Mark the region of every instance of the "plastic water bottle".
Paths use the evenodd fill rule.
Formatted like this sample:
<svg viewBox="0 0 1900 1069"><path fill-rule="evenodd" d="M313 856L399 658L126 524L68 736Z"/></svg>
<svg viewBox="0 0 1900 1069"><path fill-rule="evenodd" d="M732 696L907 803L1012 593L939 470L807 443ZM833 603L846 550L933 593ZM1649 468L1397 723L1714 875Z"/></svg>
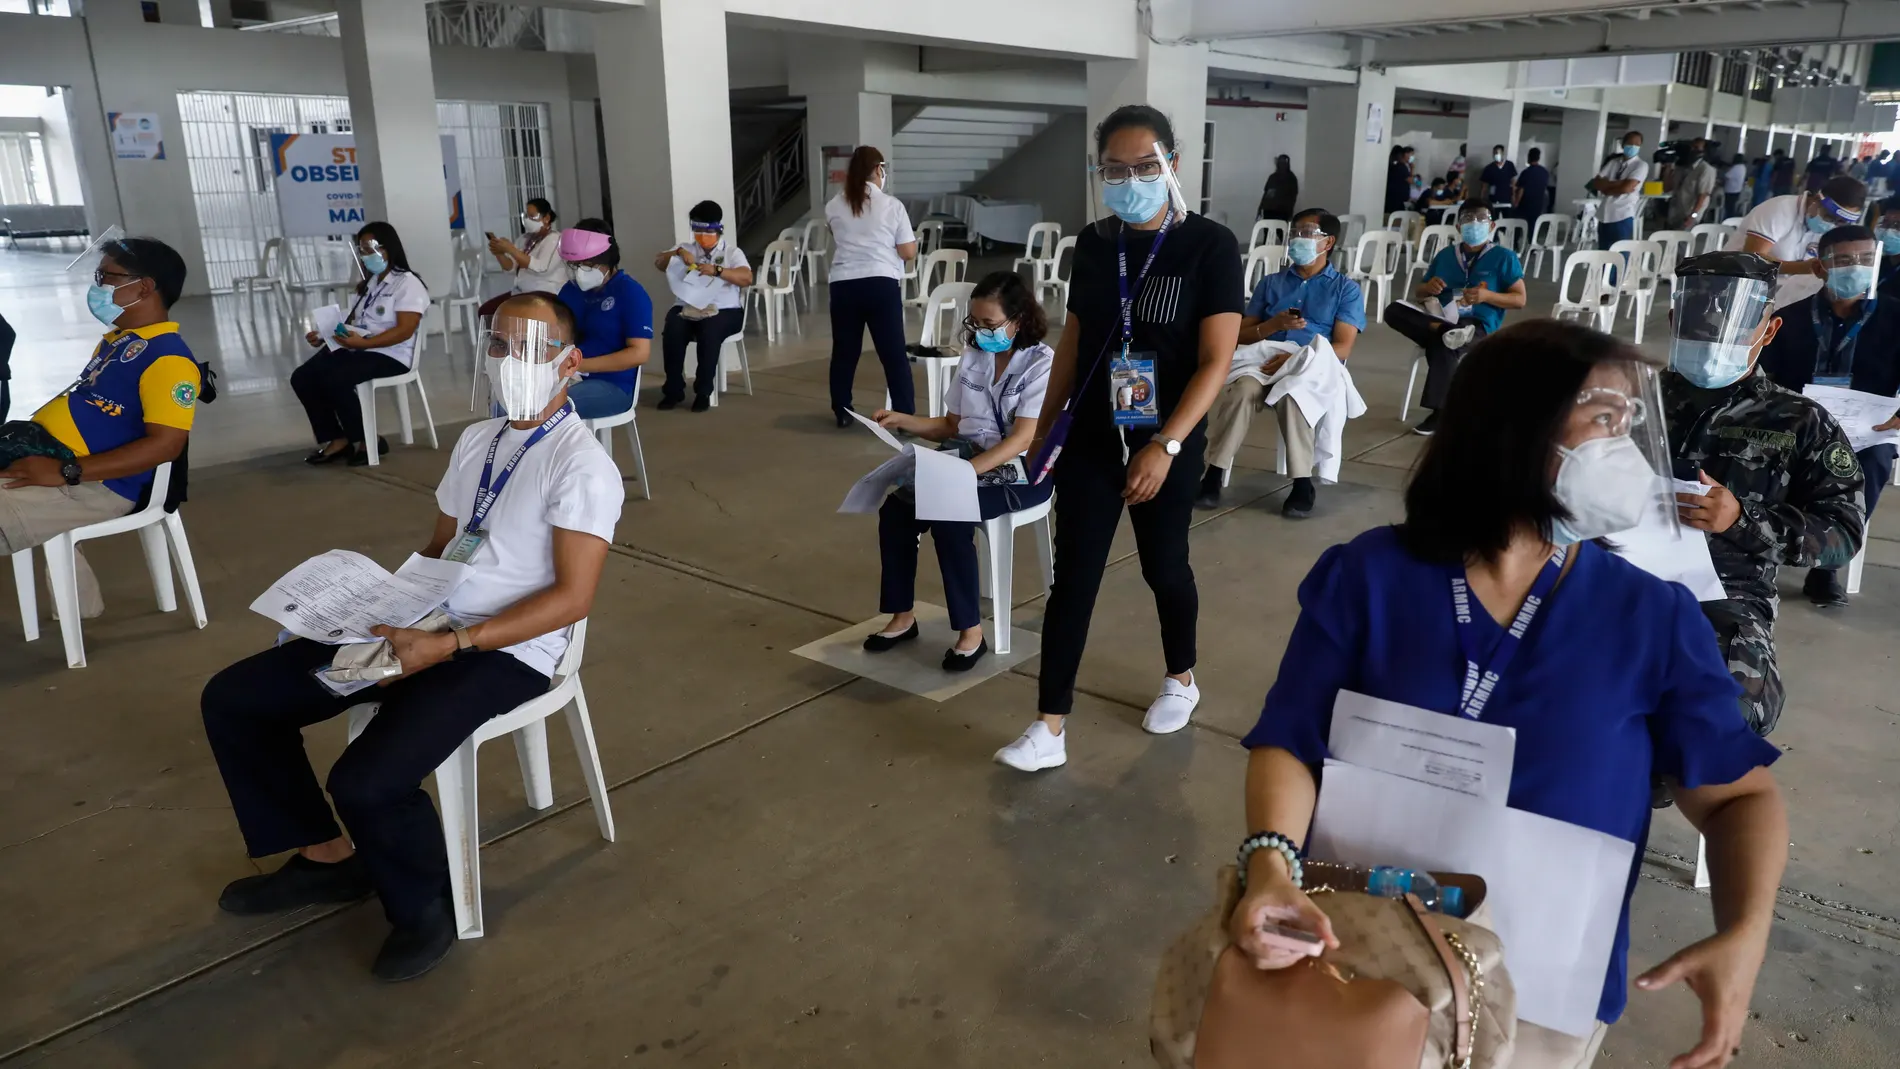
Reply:
<svg viewBox="0 0 1900 1069"><path fill-rule="evenodd" d="M1366 893L1380 897L1399 898L1409 893L1416 895L1427 909L1453 916L1463 916L1463 888L1452 886L1441 887L1428 872L1390 866L1376 866L1368 872L1364 889Z"/></svg>

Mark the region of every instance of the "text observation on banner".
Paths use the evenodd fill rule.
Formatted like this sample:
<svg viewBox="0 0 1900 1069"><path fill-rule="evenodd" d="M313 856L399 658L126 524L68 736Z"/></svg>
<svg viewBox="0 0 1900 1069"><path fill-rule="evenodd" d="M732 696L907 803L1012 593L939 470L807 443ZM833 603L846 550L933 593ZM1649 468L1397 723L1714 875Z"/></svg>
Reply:
<svg viewBox="0 0 1900 1069"><path fill-rule="evenodd" d="M352 134L296 134L274 133L270 139L273 173L283 235L289 237L352 234L369 220L365 212L360 173ZM448 193L448 209L451 229L463 229L466 224L454 136L445 134L440 137L443 171Z"/></svg>

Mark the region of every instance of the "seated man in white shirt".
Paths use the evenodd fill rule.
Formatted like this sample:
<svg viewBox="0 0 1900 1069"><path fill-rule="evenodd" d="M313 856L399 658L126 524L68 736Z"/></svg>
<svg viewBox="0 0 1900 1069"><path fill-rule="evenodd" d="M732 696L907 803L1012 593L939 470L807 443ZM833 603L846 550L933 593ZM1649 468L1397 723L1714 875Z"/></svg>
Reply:
<svg viewBox="0 0 1900 1069"><path fill-rule="evenodd" d="M665 377L659 409L676 409L685 399L684 358L688 342L696 346L695 413L710 409L723 343L744 328L744 289L753 283L753 274L743 250L724 237L723 214L719 203L705 199L688 212L694 241L680 244L655 256L655 268L666 273L678 303L666 314L662 336Z"/></svg>
<svg viewBox="0 0 1900 1069"><path fill-rule="evenodd" d="M421 782L482 724L545 692L575 623L588 616L624 496L618 470L568 404L565 387L580 363L571 316L556 298L523 293L503 304L486 339L486 368L506 417L473 423L457 443L435 497L439 512L423 555L467 563L472 570L443 607L453 626L448 632L379 627L401 664L403 674L374 691L338 697L311 674L330 663L338 648L298 638L239 662L211 678L200 701L204 724L251 858L297 851L270 874L242 878L225 887L218 904L231 913L260 914L378 895L393 929L375 960L374 975L389 982L414 978L438 964L457 939L442 826ZM348 836L337 825L304 751L301 731L367 701L381 702L380 712L334 763L326 786Z"/></svg>

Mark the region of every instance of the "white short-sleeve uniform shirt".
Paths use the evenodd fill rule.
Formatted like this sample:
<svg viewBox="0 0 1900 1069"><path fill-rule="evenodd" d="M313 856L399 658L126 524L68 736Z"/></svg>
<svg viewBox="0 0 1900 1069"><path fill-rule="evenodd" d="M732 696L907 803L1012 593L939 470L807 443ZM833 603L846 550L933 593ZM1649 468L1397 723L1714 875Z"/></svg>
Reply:
<svg viewBox="0 0 1900 1069"><path fill-rule="evenodd" d="M697 263L712 263L722 268L734 269L749 268L749 261L744 252L734 243L723 237L711 250L701 248L695 241L680 242L674 249L690 251ZM742 308L744 299L744 289L728 281L707 278L706 282L713 297L712 303L722 310ZM670 284L684 278L691 278L690 269L677 256L668 262L667 273ZM683 304L678 288L674 287L675 304Z"/></svg>
<svg viewBox="0 0 1900 1069"><path fill-rule="evenodd" d="M1774 260L1785 262L1807 260L1815 255L1820 235L1807 229L1805 194L1791 194L1771 198L1747 213L1738 232L1728 240L1727 249L1740 252L1750 234L1768 240L1774 247L1765 255ZM1815 275L1784 275L1778 284L1774 296L1774 307L1779 308L1819 293L1824 282Z"/></svg>
<svg viewBox="0 0 1900 1069"><path fill-rule="evenodd" d="M517 246L528 253L529 267L516 269L513 293L541 292L556 295L572 277L571 266L559 256L561 231L550 229L530 249L526 243L528 239L526 234Z"/></svg>
<svg viewBox="0 0 1900 1069"><path fill-rule="evenodd" d="M959 417L957 435L986 450L998 445L1018 417L1039 418L1048 387L1054 352L1048 345L1039 343L1014 353L1000 379L996 375L996 355L969 345L964 349L947 397L947 411Z"/></svg>
<svg viewBox="0 0 1900 1069"><path fill-rule="evenodd" d="M899 200L886 194L873 183L867 187L867 198L861 214L854 216L842 193L831 199L826 208L826 220L833 236L834 252L828 277L834 282L873 277L901 279L904 273L903 261L896 251L896 246L916 241L907 210Z"/></svg>
<svg viewBox="0 0 1900 1069"><path fill-rule="evenodd" d="M1620 182L1634 179L1638 184L1638 188L1630 193L1604 197L1604 205L1600 221L1610 223L1637 218L1643 198L1641 184L1647 179L1649 164L1639 157L1625 157L1620 155L1604 164L1598 173L1598 177L1608 181Z"/></svg>
<svg viewBox="0 0 1900 1069"><path fill-rule="evenodd" d="M555 527L591 534L611 542L625 496L619 471L583 421L571 414L523 456L484 520L488 537L469 562L473 571L444 606L451 618L465 626L484 621L554 583L553 534ZM456 518L459 537L473 511L490 443L501 433L493 468L498 474L534 430L510 427L505 420L493 419L472 424L457 442L435 496L440 512ZM567 628L504 649L537 672L551 676L568 644Z"/></svg>
<svg viewBox="0 0 1900 1069"><path fill-rule="evenodd" d="M379 278L369 282L364 293L357 297L347 312L346 323L359 335L374 336L396 327L398 312L426 314L430 306L430 296L423 282L412 273L391 268ZM413 367L415 348L423 333L420 326L407 340L377 350L396 360L406 368Z"/></svg>

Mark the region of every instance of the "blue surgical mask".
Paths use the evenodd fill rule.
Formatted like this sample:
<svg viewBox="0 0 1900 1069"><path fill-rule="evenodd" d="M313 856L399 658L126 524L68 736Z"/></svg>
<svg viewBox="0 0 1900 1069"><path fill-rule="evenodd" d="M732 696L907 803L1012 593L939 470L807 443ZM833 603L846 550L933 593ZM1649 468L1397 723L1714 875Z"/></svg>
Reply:
<svg viewBox="0 0 1900 1069"><path fill-rule="evenodd" d="M1824 234L1834 228L1835 224L1820 216L1807 216L1806 225L1808 231L1817 234Z"/></svg>
<svg viewBox="0 0 1900 1069"><path fill-rule="evenodd" d="M1013 344L1013 340L1004 327L983 327L974 331L974 342L979 349L991 353L1000 353L1008 351Z"/></svg>
<svg viewBox="0 0 1900 1069"><path fill-rule="evenodd" d="M1296 237L1289 241L1288 256L1293 264L1299 266L1309 266L1320 258L1320 238Z"/></svg>
<svg viewBox="0 0 1900 1069"><path fill-rule="evenodd" d="M1865 296L1870 292L1874 279L1874 268L1870 265L1831 267L1827 275L1826 284L1831 295L1837 299L1846 300Z"/></svg>
<svg viewBox="0 0 1900 1069"><path fill-rule="evenodd" d="M1474 247L1484 244L1490 240L1493 232L1493 223L1488 221L1473 221L1461 225L1460 231L1462 240L1465 245Z"/></svg>
<svg viewBox="0 0 1900 1069"><path fill-rule="evenodd" d="M1622 154L1627 157L1634 157L1640 154L1641 149L1641 145L1632 145L1626 144L1622 146Z"/></svg>
<svg viewBox="0 0 1900 1069"><path fill-rule="evenodd" d="M86 299L88 310L95 318L108 327L114 326L124 309L115 303L114 296L117 287L95 284L88 288Z"/></svg>
<svg viewBox="0 0 1900 1069"><path fill-rule="evenodd" d="M1881 228L1876 231L1884 254L1889 256L1900 255L1900 230Z"/></svg>
<svg viewBox="0 0 1900 1069"><path fill-rule="evenodd" d="M1145 181L1132 178L1118 183L1104 183L1103 198L1106 207L1125 223L1134 224L1146 223L1160 213L1169 196L1166 180Z"/></svg>
<svg viewBox="0 0 1900 1069"><path fill-rule="evenodd" d="M1699 388L1716 389L1732 385L1749 371L1752 346L1746 344L1697 341L1677 338L1672 343L1669 366Z"/></svg>
<svg viewBox="0 0 1900 1069"><path fill-rule="evenodd" d="M380 253L370 253L360 256L360 260L365 270L372 275L380 274L388 269L389 264L386 256Z"/></svg>

